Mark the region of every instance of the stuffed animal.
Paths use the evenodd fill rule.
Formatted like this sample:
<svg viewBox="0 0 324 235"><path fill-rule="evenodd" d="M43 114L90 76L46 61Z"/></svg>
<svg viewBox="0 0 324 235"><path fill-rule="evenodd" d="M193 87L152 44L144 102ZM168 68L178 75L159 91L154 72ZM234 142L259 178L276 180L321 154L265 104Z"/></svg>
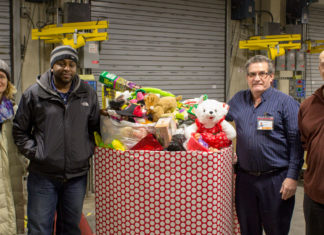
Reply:
<svg viewBox="0 0 324 235"><path fill-rule="evenodd" d="M149 118L151 120L154 118L152 116L154 108L159 101L161 99L155 94L148 94L144 96L144 101L146 110L146 114Z"/></svg>
<svg viewBox="0 0 324 235"><path fill-rule="evenodd" d="M156 122L158 121L160 117L162 117L163 114L172 113L176 110L177 106L177 101L175 97L167 96L168 97L164 97L160 98L158 102L155 106L152 113L153 121Z"/></svg>
<svg viewBox="0 0 324 235"><path fill-rule="evenodd" d="M218 150L222 148L230 146L231 142L236 136L236 132L233 126L224 119L228 111L229 107L227 104L210 99L203 100L202 96L198 102L198 105L195 111L196 117L195 123L189 126L185 130L185 135L187 139L194 138L198 141L199 139L203 141L208 144L210 150L212 151L216 149Z"/></svg>
<svg viewBox="0 0 324 235"><path fill-rule="evenodd" d="M164 117L168 114L172 114L177 108L177 101L179 101L183 98L181 96L175 97L168 96L160 98L156 97L158 96L154 94L149 94L144 97L144 99L147 109L147 115L151 114L153 122L158 122L159 118Z"/></svg>

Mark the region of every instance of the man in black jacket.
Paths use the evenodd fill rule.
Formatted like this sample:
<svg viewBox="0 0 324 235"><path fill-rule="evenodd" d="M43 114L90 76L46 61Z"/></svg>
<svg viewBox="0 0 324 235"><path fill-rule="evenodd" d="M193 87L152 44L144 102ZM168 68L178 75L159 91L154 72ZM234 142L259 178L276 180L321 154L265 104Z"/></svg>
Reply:
<svg viewBox="0 0 324 235"><path fill-rule="evenodd" d="M13 129L14 140L20 151L30 160L28 181L27 179L28 201L27 211L28 219L28 234L35 234L46 235L52 234L55 210L57 213L56 234L81 234L79 227L87 181L87 174L89 167L89 159L93 154L95 146L93 132L99 131L100 111L96 91L80 79L77 72L78 53L71 46L58 46L51 53L51 69L37 78L37 82L26 90L23 94L14 120Z"/></svg>

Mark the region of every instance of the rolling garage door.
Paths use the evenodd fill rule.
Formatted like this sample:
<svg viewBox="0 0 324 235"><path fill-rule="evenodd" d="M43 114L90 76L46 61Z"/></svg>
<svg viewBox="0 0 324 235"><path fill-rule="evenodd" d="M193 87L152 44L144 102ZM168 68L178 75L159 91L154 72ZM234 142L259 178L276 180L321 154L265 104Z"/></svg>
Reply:
<svg viewBox="0 0 324 235"><path fill-rule="evenodd" d="M224 102L225 92L225 56L226 44L225 39L226 27L226 1L222 0L129 0L97 0L91 2L91 14L92 20L109 20L109 40L101 43L100 60L100 68L92 71L97 79L101 71L109 71L143 86L159 88L171 92L176 95L182 95L184 99L198 97L202 94L206 94L210 97Z"/></svg>
<svg viewBox="0 0 324 235"><path fill-rule="evenodd" d="M318 60L319 53L313 54L306 54L306 97L308 97L324 83L319 73L318 66L319 58ZM324 11L324 6L318 5L316 7L311 5L309 11L309 22L307 26L307 39L312 40L324 40L324 27L323 29L324 21L324 17L323 19Z"/></svg>
<svg viewBox="0 0 324 235"><path fill-rule="evenodd" d="M10 21L10 1L6 0L0 0L0 32L1 30L0 39L0 58L6 61L11 68L11 62L11 41L10 34L11 36Z"/></svg>

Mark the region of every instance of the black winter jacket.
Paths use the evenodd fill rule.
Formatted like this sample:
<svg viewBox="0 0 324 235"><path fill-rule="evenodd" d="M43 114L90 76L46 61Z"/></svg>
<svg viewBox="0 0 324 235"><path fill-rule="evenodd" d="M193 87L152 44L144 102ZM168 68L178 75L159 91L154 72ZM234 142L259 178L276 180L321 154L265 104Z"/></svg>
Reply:
<svg viewBox="0 0 324 235"><path fill-rule="evenodd" d="M51 78L52 74L50 70L37 78L37 82L26 90L23 94L15 117L13 123L13 134L15 142L20 152L30 160L29 171L60 179L68 179L86 174L89 168L89 159L93 154L95 145L94 141L93 132L100 130L100 111L96 91L83 81L76 75L74 78L74 88L68 98L68 102L65 106L62 99L54 90L51 85Z"/></svg>

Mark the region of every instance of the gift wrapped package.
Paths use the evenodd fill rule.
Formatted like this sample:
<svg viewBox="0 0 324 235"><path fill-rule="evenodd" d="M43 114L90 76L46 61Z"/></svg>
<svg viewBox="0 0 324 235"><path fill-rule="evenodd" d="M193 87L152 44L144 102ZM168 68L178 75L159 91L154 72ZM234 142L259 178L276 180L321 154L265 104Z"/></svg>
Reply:
<svg viewBox="0 0 324 235"><path fill-rule="evenodd" d="M96 195L95 199L96 209L96 234L209 234L233 234L232 195L232 147L227 147L220 152L186 151L177 151L173 152L163 151L153 151L137 150L121 151L97 147L95 153L95 185Z"/></svg>

